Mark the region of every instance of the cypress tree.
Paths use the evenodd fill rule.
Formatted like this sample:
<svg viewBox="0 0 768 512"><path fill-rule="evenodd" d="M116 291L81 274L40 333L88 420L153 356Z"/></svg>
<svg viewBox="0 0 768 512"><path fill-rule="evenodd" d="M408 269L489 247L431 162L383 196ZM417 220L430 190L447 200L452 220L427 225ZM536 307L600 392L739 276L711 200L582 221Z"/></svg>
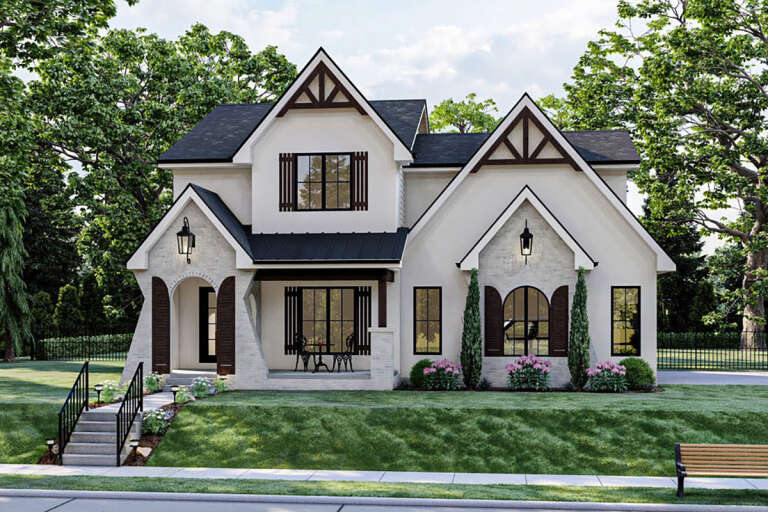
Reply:
<svg viewBox="0 0 768 512"><path fill-rule="evenodd" d="M461 358L464 382L467 387L471 389L477 388L481 380L482 366L482 344L480 318L478 273L477 269L472 269L463 318L463 324Z"/></svg>
<svg viewBox="0 0 768 512"><path fill-rule="evenodd" d="M103 293L93 272L89 272L83 276L81 284L81 296L80 294L81 310L84 318L84 322L86 333L90 335L103 334L106 328L106 320L103 301L104 300Z"/></svg>
<svg viewBox="0 0 768 512"><path fill-rule="evenodd" d="M59 336L68 337L82 334L83 317L80 306L80 299L78 289L70 283L60 288L59 295L54 314L54 322Z"/></svg>
<svg viewBox="0 0 768 512"><path fill-rule="evenodd" d="M568 354L568 365L571 376L571 383L577 390L582 390L588 381L586 372L590 364L590 357L589 353L590 347L589 326L587 314L587 291L583 268L579 268L577 282L571 310L570 336Z"/></svg>

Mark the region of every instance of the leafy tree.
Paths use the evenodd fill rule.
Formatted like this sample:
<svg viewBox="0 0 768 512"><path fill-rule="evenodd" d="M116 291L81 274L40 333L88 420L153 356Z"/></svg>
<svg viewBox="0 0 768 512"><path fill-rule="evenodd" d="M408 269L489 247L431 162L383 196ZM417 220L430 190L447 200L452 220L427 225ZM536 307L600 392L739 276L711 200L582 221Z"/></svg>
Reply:
<svg viewBox="0 0 768 512"><path fill-rule="evenodd" d="M432 129L436 131L446 130L455 133L492 132L500 120L492 115L498 111L495 101L491 98L477 102L475 93L469 93L463 101L455 101L451 98L443 100L439 105L435 106L429 116L429 122Z"/></svg>
<svg viewBox="0 0 768 512"><path fill-rule="evenodd" d="M104 300L110 319L126 327L133 327L141 302L141 293L124 264L143 238L157 222L171 201L171 171L156 167L157 158L173 143L216 106L223 103L265 101L279 95L295 76L295 66L271 46L254 55L241 38L228 32L213 33L198 23L176 41L168 41L142 30L110 30L97 40L77 42L39 65L39 80L30 84L33 106L44 125L41 138L51 150L82 167L82 173L70 175L71 194L76 205L80 206L84 224L77 244L87 267L93 269L106 292Z"/></svg>
<svg viewBox="0 0 768 512"><path fill-rule="evenodd" d="M571 376L571 383L577 390L582 390L588 381L586 372L590 365L590 347L589 324L587 314L587 291L583 268L579 268L577 282L571 309L571 316L570 335L568 353L568 365Z"/></svg>
<svg viewBox="0 0 768 512"><path fill-rule="evenodd" d="M0 55L0 131L3 135L0 147L0 338L5 348L4 361L13 361L17 352L21 351L23 341L29 336L29 314L26 288L23 279L24 250L23 243L23 225L26 209L24 200L23 179L32 142L28 124L22 82L10 74L10 62Z"/></svg>
<svg viewBox="0 0 768 512"><path fill-rule="evenodd" d="M737 293L741 288L744 271L744 249L739 243L730 243L716 249L714 253L707 260L707 264L711 282L713 286L717 304L716 309L707 315L710 322L729 327L735 327L740 321L740 303Z"/></svg>
<svg viewBox="0 0 768 512"><path fill-rule="evenodd" d="M768 59L768 35L764 31L768 17L768 3L764 0L643 0L634 5L625 1L619 2L617 30L601 32L598 40L590 43L578 63L560 106L565 108L560 117L583 123L594 122L631 128L644 156L635 180L641 190L649 195L651 202L666 204L668 225L691 222L707 233L718 233L743 247L744 260L741 288L733 296L742 312L742 347L753 347L762 344L768 281L768 190L765 186L768 162L768 74L764 72ZM737 204L740 214L735 222L719 218L710 212ZM636 33L631 28L639 23L647 29Z"/></svg>
<svg viewBox="0 0 768 512"><path fill-rule="evenodd" d="M107 328L104 307L103 294L96 277L93 272L87 272L82 279L80 292L81 306L81 310L84 320L83 326L87 334L104 334Z"/></svg>
<svg viewBox="0 0 768 512"><path fill-rule="evenodd" d="M74 38L92 34L98 29L107 27L108 19L117 14L114 0L12 0L0 3L0 53L4 53L7 57L27 63L34 60L45 58ZM135 4L137 0L126 0L129 5Z"/></svg>
<svg viewBox="0 0 768 512"><path fill-rule="evenodd" d="M71 284L67 284L60 289L57 302L54 313L54 324L59 336L75 336L83 334L83 317L81 309L81 304L79 292L77 287Z"/></svg>
<svg viewBox="0 0 768 512"><path fill-rule="evenodd" d="M53 319L54 313L54 306L50 294L44 291L39 291L31 296L29 304L30 309L32 342L51 337L55 334L55 328ZM31 350L26 353L32 354Z"/></svg>
<svg viewBox="0 0 768 512"><path fill-rule="evenodd" d="M480 383L482 372L482 342L480 320L480 308L479 304L480 298L477 269L472 269L463 318L463 326L461 350L461 357L462 371L465 385L470 389L476 389Z"/></svg>

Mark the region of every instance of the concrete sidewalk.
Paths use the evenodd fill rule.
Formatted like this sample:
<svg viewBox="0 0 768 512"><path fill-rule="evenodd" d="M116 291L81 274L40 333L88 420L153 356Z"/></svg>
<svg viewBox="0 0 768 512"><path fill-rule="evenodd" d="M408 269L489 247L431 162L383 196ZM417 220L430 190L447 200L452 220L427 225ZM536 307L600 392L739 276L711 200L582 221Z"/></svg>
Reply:
<svg viewBox="0 0 768 512"><path fill-rule="evenodd" d="M676 488L676 479L672 477L647 477L625 476L470 473L406 472L378 471L316 470L221 468L196 468L131 466L111 467L36 465L0 464L0 474L59 476L151 477L160 478L237 479L289 480L298 481L349 481L368 482L466 484L486 485L503 484L514 485L638 487ZM768 479L724 478L698 478L692 477L685 480L686 488L724 489L741 490L747 489L768 490Z"/></svg>
<svg viewBox="0 0 768 512"><path fill-rule="evenodd" d="M719 371L697 370L681 371L663 370L658 372L658 381L659 385L670 384L709 385L768 385L768 372L764 371Z"/></svg>

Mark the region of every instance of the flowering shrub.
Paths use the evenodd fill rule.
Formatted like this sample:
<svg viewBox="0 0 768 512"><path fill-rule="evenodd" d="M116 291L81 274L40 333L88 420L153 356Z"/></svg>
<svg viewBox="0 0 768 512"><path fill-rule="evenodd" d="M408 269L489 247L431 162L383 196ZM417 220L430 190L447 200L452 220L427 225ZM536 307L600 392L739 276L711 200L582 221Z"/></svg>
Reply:
<svg viewBox="0 0 768 512"><path fill-rule="evenodd" d="M142 429L143 433L148 433L157 435L167 429L174 414L172 410L154 409L156 410L145 411L142 424Z"/></svg>
<svg viewBox="0 0 768 512"><path fill-rule="evenodd" d="M226 391L228 388L227 384L227 380L223 378L218 377L214 380L213 385L216 393L220 393Z"/></svg>
<svg viewBox="0 0 768 512"><path fill-rule="evenodd" d="M424 378L424 385L427 390L454 390L461 389L461 366L454 363L447 359L434 362L423 370Z"/></svg>
<svg viewBox="0 0 768 512"><path fill-rule="evenodd" d="M104 402L109 403L113 402L117 398L124 394L124 390L120 387L118 382L109 380L102 382L103 388L101 394L101 400Z"/></svg>
<svg viewBox="0 0 768 512"><path fill-rule="evenodd" d="M551 369L551 362L540 358L532 354L527 356L521 356L515 359L512 364L508 364L505 368L508 372L507 384L510 389L515 390L525 390L544 391L549 389L549 377Z"/></svg>
<svg viewBox="0 0 768 512"><path fill-rule="evenodd" d="M144 377L144 387L147 393L154 393L158 392L162 390L162 377L157 373L154 372Z"/></svg>
<svg viewBox="0 0 768 512"><path fill-rule="evenodd" d="M605 360L597 363L594 367L587 370L589 389L594 392L623 392L627 390L626 368L609 360Z"/></svg>
<svg viewBox="0 0 768 512"><path fill-rule="evenodd" d="M176 394L176 403L183 403L192 400L193 398L189 391L189 389L185 386L180 386Z"/></svg>
<svg viewBox="0 0 768 512"><path fill-rule="evenodd" d="M191 392L193 396L197 399L203 398L210 393L212 386L212 382L210 378L204 377L196 377L191 387Z"/></svg>

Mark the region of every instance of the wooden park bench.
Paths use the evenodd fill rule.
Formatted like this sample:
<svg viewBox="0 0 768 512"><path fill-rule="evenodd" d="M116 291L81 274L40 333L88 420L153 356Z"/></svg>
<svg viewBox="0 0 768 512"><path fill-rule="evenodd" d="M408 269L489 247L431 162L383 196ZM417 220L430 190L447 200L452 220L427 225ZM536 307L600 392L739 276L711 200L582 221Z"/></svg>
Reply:
<svg viewBox="0 0 768 512"><path fill-rule="evenodd" d="M678 477L678 497L683 499L684 491L684 478L688 476L700 476L709 477L713 476L730 477L768 477L768 445L706 444L683 444L677 443L675 447L676 468Z"/></svg>

